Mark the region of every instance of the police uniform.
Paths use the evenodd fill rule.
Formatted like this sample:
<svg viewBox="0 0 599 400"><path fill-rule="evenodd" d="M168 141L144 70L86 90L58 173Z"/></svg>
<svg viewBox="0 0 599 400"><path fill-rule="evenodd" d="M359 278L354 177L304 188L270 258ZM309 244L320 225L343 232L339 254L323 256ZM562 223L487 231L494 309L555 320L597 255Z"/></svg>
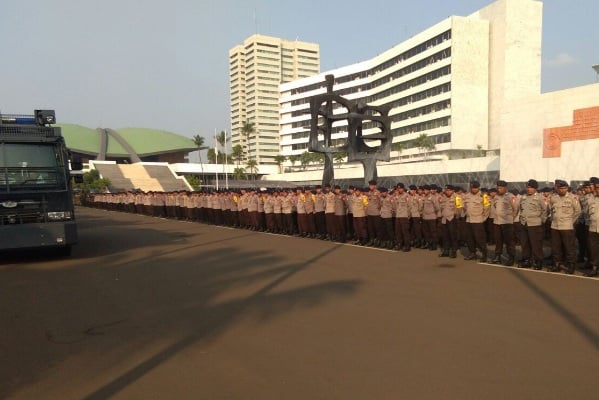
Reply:
<svg viewBox="0 0 599 400"><path fill-rule="evenodd" d="M571 274L574 273L576 265L576 241L574 229L574 224L580 215L581 211L580 204L577 197L567 191L568 183L562 180L556 180L555 185L557 192L550 197L550 205L552 214L551 233L551 248L553 264L550 270L556 272L565 264L566 272Z"/></svg>
<svg viewBox="0 0 599 400"><path fill-rule="evenodd" d="M353 212L353 225L357 239L360 244L365 245L368 243L368 233L366 219L366 209L368 205L368 198L365 194L368 190L356 188L350 199L351 205Z"/></svg>
<svg viewBox="0 0 599 400"><path fill-rule="evenodd" d="M442 201L440 201L441 226L443 250L439 256L444 257L456 258L456 254L458 249L458 240L457 217L461 213L462 203L461 198L455 194L455 188L451 185L446 185L445 189L445 193L442 197Z"/></svg>
<svg viewBox="0 0 599 400"><path fill-rule="evenodd" d="M597 276L599 265L599 178L593 177L590 181L593 187L594 195L588 198L586 203L588 226L589 229L588 234L588 246L590 253L590 258L591 270L584 275L590 277Z"/></svg>
<svg viewBox="0 0 599 400"><path fill-rule="evenodd" d="M514 219L517 212L517 200L513 194L507 191L507 184L504 180L499 180L496 185L498 190L497 194L492 201L492 207L495 213L494 220L495 256L491 262L495 264L502 264L501 257L504 245L506 247L508 258L504 265L508 266L512 266L515 261L514 223Z"/></svg>
<svg viewBox="0 0 599 400"><path fill-rule="evenodd" d="M414 199L412 196L404 191L405 187L404 183L398 183L396 186L396 193L394 196L395 224L395 243L398 249L400 249L405 252L410 251L412 239L410 231L410 226L411 210Z"/></svg>
<svg viewBox="0 0 599 400"><path fill-rule="evenodd" d="M465 216L466 224L466 241L470 254L463 258L466 260L477 260L476 253L477 247L481 252L481 261L487 261L487 242L484 225L489 216L490 212L491 204L488 196L481 193L480 188L480 184L477 180L470 182L470 191L462 196L463 210L461 214Z"/></svg>
<svg viewBox="0 0 599 400"><path fill-rule="evenodd" d="M519 222L520 228L522 256L519 262L519 267L525 268L532 267L540 271L544 259L543 250L544 225L547 218L547 207L542 195L537 192L538 184L536 180L532 179L527 182L527 193L521 199L519 206Z"/></svg>

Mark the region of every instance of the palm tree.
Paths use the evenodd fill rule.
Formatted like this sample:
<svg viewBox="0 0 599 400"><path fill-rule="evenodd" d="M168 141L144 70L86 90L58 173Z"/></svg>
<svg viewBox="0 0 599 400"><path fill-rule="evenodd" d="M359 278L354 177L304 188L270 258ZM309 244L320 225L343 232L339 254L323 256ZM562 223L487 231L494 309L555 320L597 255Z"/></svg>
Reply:
<svg viewBox="0 0 599 400"><path fill-rule="evenodd" d="M247 179L247 175L245 171L245 168L241 167L238 167L234 169L233 173L234 179L238 180L243 179Z"/></svg>
<svg viewBox="0 0 599 400"><path fill-rule="evenodd" d="M201 151L205 150L209 147L205 146L204 147L205 138L201 136L198 134L193 137L194 144L197 146L201 167L202 175L202 184L205 184L205 179L203 167L203 164L201 156Z"/></svg>
<svg viewBox="0 0 599 400"><path fill-rule="evenodd" d="M252 159L249 159L246 166L248 168L250 173L252 176L253 180L255 180L256 176L257 168L258 164L256 160Z"/></svg>
<svg viewBox="0 0 599 400"><path fill-rule="evenodd" d="M207 157L210 164L216 164L217 162L217 155L214 148L209 148L207 151Z"/></svg>
<svg viewBox="0 0 599 400"><path fill-rule="evenodd" d="M274 160L277 164L281 173L283 173L282 170L282 165L286 160L287 158L283 155L279 154L274 157Z"/></svg>
<svg viewBox="0 0 599 400"><path fill-rule="evenodd" d="M250 157L250 135L256 132L254 123L253 123L248 120L242 125L241 129L241 133L245 136L246 140L247 150L247 158L249 161Z"/></svg>
<svg viewBox="0 0 599 400"><path fill-rule="evenodd" d="M243 148L240 144L236 144L232 149L231 157L236 163L238 167L243 158Z"/></svg>

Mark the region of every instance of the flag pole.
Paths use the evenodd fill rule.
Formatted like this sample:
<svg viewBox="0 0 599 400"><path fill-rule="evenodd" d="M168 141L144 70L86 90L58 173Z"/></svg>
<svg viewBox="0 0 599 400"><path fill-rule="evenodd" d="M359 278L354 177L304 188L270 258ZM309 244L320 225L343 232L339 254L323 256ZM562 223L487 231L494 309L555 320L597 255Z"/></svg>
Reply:
<svg viewBox="0 0 599 400"><path fill-rule="evenodd" d="M225 135L225 163L224 168L227 168L228 170L228 164L227 145L227 134L226 130L224 131ZM228 174L226 169L225 172L225 187L228 191L229 188L228 181Z"/></svg>
<svg viewBox="0 0 599 400"><path fill-rule="evenodd" d="M214 131L214 132L215 160L216 165L218 166L218 151L216 136L216 127ZM216 190L219 190L218 170L218 167L215 169L216 183Z"/></svg>

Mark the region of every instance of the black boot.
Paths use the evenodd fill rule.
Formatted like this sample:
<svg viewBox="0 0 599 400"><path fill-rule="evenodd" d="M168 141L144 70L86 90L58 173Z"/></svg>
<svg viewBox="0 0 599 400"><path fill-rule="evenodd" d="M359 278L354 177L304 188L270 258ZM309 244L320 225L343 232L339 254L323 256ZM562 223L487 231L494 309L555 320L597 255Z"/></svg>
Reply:
<svg viewBox="0 0 599 400"><path fill-rule="evenodd" d="M456 252L456 250L452 249L451 249L449 253L449 257L451 258L455 258L457 257Z"/></svg>
<svg viewBox="0 0 599 400"><path fill-rule="evenodd" d="M464 259L465 260L476 260L476 251L471 251L470 249L469 255L465 256Z"/></svg>
<svg viewBox="0 0 599 400"><path fill-rule="evenodd" d="M531 266L530 260L528 259L521 259L520 261L519 259L518 266L520 268L530 268Z"/></svg>
<svg viewBox="0 0 599 400"><path fill-rule="evenodd" d="M443 249L443 250L439 255L439 257L449 257L449 249Z"/></svg>
<svg viewBox="0 0 599 400"><path fill-rule="evenodd" d="M492 264L501 264L501 255L496 254L494 258L491 261Z"/></svg>
<svg viewBox="0 0 599 400"><path fill-rule="evenodd" d="M566 273L569 274L574 274L576 268L576 264L574 263L567 263L566 266Z"/></svg>
<svg viewBox="0 0 599 400"><path fill-rule="evenodd" d="M584 274L585 277L593 277L597 276L599 272L599 268L597 266L593 265L590 271Z"/></svg>
<svg viewBox="0 0 599 400"><path fill-rule="evenodd" d="M533 259L532 266L534 270L541 270L543 266L543 262L538 260L534 260Z"/></svg>
<svg viewBox="0 0 599 400"><path fill-rule="evenodd" d="M514 262L515 262L514 256L508 256L508 258L505 264L503 265L511 267L514 266Z"/></svg>

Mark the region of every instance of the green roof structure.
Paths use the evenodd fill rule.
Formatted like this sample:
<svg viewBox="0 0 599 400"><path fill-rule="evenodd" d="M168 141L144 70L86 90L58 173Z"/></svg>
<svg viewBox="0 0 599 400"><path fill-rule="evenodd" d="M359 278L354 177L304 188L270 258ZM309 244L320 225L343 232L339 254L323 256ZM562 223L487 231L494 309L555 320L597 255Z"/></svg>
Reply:
<svg viewBox="0 0 599 400"><path fill-rule="evenodd" d="M129 128L117 129L99 128L95 129L73 124L58 124L61 128L62 134L65 139L67 146L71 151L92 156L104 155L110 157L130 157L132 152L139 157L145 157L154 155L183 152L188 152L198 149L192 139L181 135L161 130L142 128Z"/></svg>

